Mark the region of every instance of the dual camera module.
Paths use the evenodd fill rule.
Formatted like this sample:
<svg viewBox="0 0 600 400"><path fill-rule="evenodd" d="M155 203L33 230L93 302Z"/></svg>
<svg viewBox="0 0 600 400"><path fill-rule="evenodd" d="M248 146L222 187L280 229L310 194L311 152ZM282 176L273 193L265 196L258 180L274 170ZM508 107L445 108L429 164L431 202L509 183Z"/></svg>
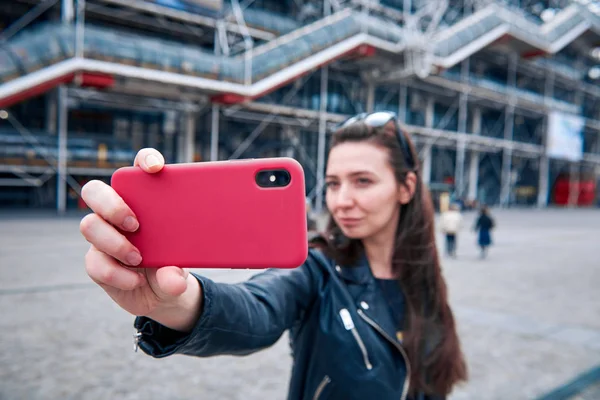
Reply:
<svg viewBox="0 0 600 400"><path fill-rule="evenodd" d="M288 185L291 181L291 177L288 171L284 170L265 170L257 172L255 179L257 184L261 187L266 188L271 188L284 187Z"/></svg>

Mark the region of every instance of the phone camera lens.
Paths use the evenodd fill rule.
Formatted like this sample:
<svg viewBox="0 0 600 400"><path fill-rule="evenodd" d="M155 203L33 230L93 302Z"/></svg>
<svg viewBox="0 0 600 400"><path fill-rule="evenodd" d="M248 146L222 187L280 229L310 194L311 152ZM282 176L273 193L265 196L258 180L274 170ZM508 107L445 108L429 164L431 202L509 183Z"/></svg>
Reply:
<svg viewBox="0 0 600 400"><path fill-rule="evenodd" d="M289 172L285 170L271 170L269 171L261 171L257 173L256 178L256 183L260 186L266 188L286 187L290 183L291 179Z"/></svg>

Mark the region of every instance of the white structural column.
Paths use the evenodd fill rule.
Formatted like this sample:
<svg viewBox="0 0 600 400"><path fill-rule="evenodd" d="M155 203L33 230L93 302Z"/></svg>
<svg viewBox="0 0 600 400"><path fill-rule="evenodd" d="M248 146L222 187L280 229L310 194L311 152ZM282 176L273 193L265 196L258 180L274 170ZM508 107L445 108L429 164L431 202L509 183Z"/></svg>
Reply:
<svg viewBox="0 0 600 400"><path fill-rule="evenodd" d="M549 177L549 159L546 154L542 154L539 165L539 173L538 194L537 203L538 207L542 208L548 206Z"/></svg>
<svg viewBox="0 0 600 400"><path fill-rule="evenodd" d="M512 141L514 132L514 115L516 99L516 79L518 56L512 53L509 57L508 75L507 84L509 92L508 103L505 110L504 127L504 139L508 141ZM501 184L500 205L504 207L508 207L511 201L512 185L512 161L513 153L512 148L503 148L503 156L501 178Z"/></svg>
<svg viewBox="0 0 600 400"><path fill-rule="evenodd" d="M67 193L67 151L68 121L68 95L65 87L61 85L57 90L57 116L56 121L57 125L58 137L57 175L57 212L61 214L66 211ZM72 23L74 16L74 0L63 0L61 6L61 18L63 23Z"/></svg>
<svg viewBox="0 0 600 400"><path fill-rule="evenodd" d="M57 115L58 131L58 136L57 187L57 212L62 213L66 212L67 189L66 183L67 179L67 133L68 107L67 103L68 99L65 87L61 86L58 89L58 103L57 107L58 111Z"/></svg>
<svg viewBox="0 0 600 400"><path fill-rule="evenodd" d="M374 111L375 93L375 85L371 82L370 81L367 85L367 91L366 108L366 112L370 113Z"/></svg>
<svg viewBox="0 0 600 400"><path fill-rule="evenodd" d="M62 0L61 9L61 18L63 22L71 22L74 18L74 0Z"/></svg>
<svg viewBox="0 0 600 400"><path fill-rule="evenodd" d="M423 153L423 164L422 179L425 185L429 185L431 181L432 165L432 143L426 138L426 142L422 151ZM435 102L433 97L428 97L426 106L425 115L425 126L428 128L433 128L434 122L434 108Z"/></svg>
<svg viewBox="0 0 600 400"><path fill-rule="evenodd" d="M56 90L51 90L46 96L46 103L45 128L46 132L54 136L57 132L57 108L58 96Z"/></svg>
<svg viewBox="0 0 600 400"><path fill-rule="evenodd" d="M539 162L539 168L537 206L541 208L546 207L548 203L550 160L547 154L547 140L549 124L549 117L547 113L543 119L542 140L542 148L543 150ZM546 76L544 92L546 102L553 97L554 89L554 73L550 70Z"/></svg>
<svg viewBox="0 0 600 400"><path fill-rule="evenodd" d="M194 161L195 147L195 130L196 126L195 113L190 110L187 110L182 113L182 122L181 120L182 129L178 137L179 146L178 147L178 162L188 163Z"/></svg>
<svg viewBox="0 0 600 400"><path fill-rule="evenodd" d="M504 207L509 207L512 188L512 148L504 148L503 153L501 180L501 186L500 205ZM505 112L505 118L504 139L512 141L514 128L514 106L508 105Z"/></svg>
<svg viewBox="0 0 600 400"><path fill-rule="evenodd" d="M478 185L479 171L480 153L476 151L472 151L470 155L469 168L469 181L468 200L477 200L478 196Z"/></svg>
<svg viewBox="0 0 600 400"><path fill-rule="evenodd" d="M217 161L219 157L219 124L220 106L217 104L213 104L211 111L211 132L210 155L210 161Z"/></svg>
<svg viewBox="0 0 600 400"><path fill-rule="evenodd" d="M406 85L402 84L401 84L399 88L399 102L398 117L401 123L407 124L407 118L408 114L407 105L408 89Z"/></svg>
<svg viewBox="0 0 600 400"><path fill-rule="evenodd" d="M569 180L570 184L569 193L568 203L569 207L577 207L580 193L580 188L579 183L581 179L581 169L582 165L581 161L570 162ZM580 87L575 87L575 94L574 103L582 108L584 100L584 93ZM581 69L586 64L582 64L582 59L580 56L577 61L577 67Z"/></svg>
<svg viewBox="0 0 600 400"><path fill-rule="evenodd" d="M543 208L548 205L549 179L550 164L550 160L547 154L548 114L546 115L543 124L544 124L542 136L542 145L543 151L540 157L539 164L539 169L537 205L538 207Z"/></svg>
<svg viewBox="0 0 600 400"><path fill-rule="evenodd" d="M328 67L324 66L321 70L321 79L320 83L321 87L320 96L319 123L318 139L317 168L316 197L315 206L315 210L317 213L321 213L323 209L323 194L325 170L326 133L327 126L326 113L327 109L328 73Z"/></svg>
<svg viewBox="0 0 600 400"><path fill-rule="evenodd" d="M457 142L457 147L455 171L455 183L456 193L458 197L463 197L465 190L465 173L464 169L465 165L466 145L466 140L463 135ZM468 94L464 88L459 97L458 132L463 133L467 133L468 103ZM465 59L461 65L461 79L466 86L469 70L469 59Z"/></svg>
<svg viewBox="0 0 600 400"><path fill-rule="evenodd" d="M578 162L570 162L569 167L569 189L568 206L571 208L577 207L578 203L579 194L579 188L578 184L580 180L581 176L581 164Z"/></svg>
<svg viewBox="0 0 600 400"><path fill-rule="evenodd" d="M470 154L469 175L468 198L471 200L476 200L478 197L479 164L480 160L480 155L479 151L472 150ZM473 110L473 114L472 129L473 135L479 135L481 132L482 116L481 112L481 108L478 107Z"/></svg>

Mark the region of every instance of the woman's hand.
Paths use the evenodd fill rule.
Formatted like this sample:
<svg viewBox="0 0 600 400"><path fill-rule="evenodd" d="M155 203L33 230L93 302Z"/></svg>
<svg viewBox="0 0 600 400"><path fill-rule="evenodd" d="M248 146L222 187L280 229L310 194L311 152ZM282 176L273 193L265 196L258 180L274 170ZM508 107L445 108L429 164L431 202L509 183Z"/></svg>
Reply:
<svg viewBox="0 0 600 400"><path fill-rule="evenodd" d="M143 255L118 230L133 232L139 228L139 224L134 213L118 194L108 185L96 179L87 183L82 189L82 198L94 212L85 216L80 223L80 231L91 245L85 257L85 265L88 275L123 309L136 316L146 316L170 328L185 332L191 330L200 315L202 306L202 295L199 283L187 270L172 266L157 268L136 268L141 262ZM156 173L164 167L164 158L156 149L141 149L136 156L134 164L148 173Z"/></svg>

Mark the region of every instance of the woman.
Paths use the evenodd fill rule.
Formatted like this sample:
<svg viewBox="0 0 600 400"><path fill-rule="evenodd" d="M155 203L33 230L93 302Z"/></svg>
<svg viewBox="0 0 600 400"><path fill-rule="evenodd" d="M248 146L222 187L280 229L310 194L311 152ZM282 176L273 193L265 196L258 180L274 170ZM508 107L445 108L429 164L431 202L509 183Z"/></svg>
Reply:
<svg viewBox="0 0 600 400"><path fill-rule="evenodd" d="M443 212L440 219L441 231L445 234L446 240L446 254L454 258L456 257L457 237L462 224L462 217L459 206L456 204L452 204L447 211Z"/></svg>
<svg viewBox="0 0 600 400"><path fill-rule="evenodd" d="M478 234L478 243L481 250L481 258L484 259L487 255L487 249L492 243L491 235L491 231L495 225L494 221L489 214L489 209L485 206L483 206L480 211L480 214L476 222L474 229Z"/></svg>
<svg viewBox="0 0 600 400"><path fill-rule="evenodd" d="M433 211L429 195L422 182L414 148L406 134L401 131L393 113L380 113L353 117L334 132L326 170L326 201L331 217L326 234L315 239L306 262L294 270L267 270L240 284L218 283L176 267L136 270L141 255L114 227L135 231L139 226L133 213L111 188L99 182L91 182L83 188L83 197L94 212L81 220L81 232L93 244L86 256L86 271L119 306L136 316L137 341L144 352L156 358L177 354L205 357L216 355L247 355L272 345L288 329L294 359L288 399L443 399L456 384L466 379L467 372L441 272L434 239ZM139 151L134 164L152 174L164 166L163 157L153 149Z"/></svg>

